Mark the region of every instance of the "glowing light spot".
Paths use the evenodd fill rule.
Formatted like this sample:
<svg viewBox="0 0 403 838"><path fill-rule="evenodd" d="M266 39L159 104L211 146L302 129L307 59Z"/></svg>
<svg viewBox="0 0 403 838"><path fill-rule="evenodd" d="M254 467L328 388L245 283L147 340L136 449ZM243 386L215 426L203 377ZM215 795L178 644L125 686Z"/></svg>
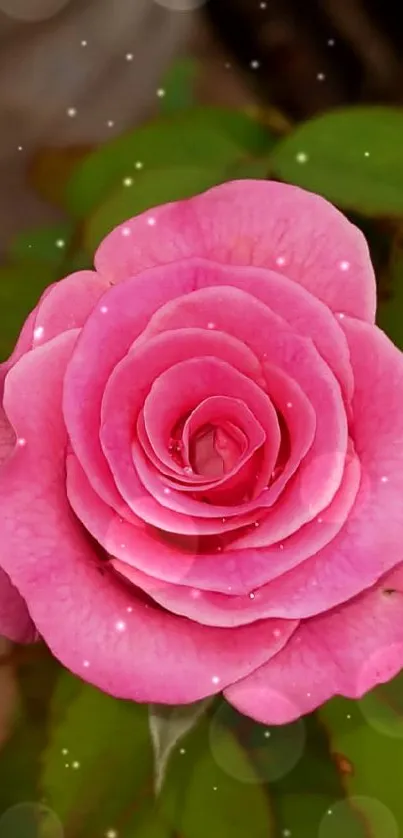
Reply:
<svg viewBox="0 0 403 838"><path fill-rule="evenodd" d="M23 149L23 147L22 146L18 146L18 151L22 151Z"/></svg>
<svg viewBox="0 0 403 838"><path fill-rule="evenodd" d="M250 63L250 67L255 70L259 68L260 66L260 62L257 60L252 60Z"/></svg>
<svg viewBox="0 0 403 838"><path fill-rule="evenodd" d="M71 107L67 109L67 114L70 118L74 118L77 114L77 109L73 107Z"/></svg>
<svg viewBox="0 0 403 838"><path fill-rule="evenodd" d="M108 312L108 307L104 305L100 307L100 312L104 314Z"/></svg>
<svg viewBox="0 0 403 838"><path fill-rule="evenodd" d="M147 219L147 222L149 226L155 226L156 222L156 219L153 217L151 217Z"/></svg>
<svg viewBox="0 0 403 838"><path fill-rule="evenodd" d="M83 666L86 668L87 668L91 665L90 664L88 660L84 660L83 662Z"/></svg>
<svg viewBox="0 0 403 838"><path fill-rule="evenodd" d="M186 749L184 748L180 748L179 752L182 756L183 755L186 753Z"/></svg>
<svg viewBox="0 0 403 838"><path fill-rule="evenodd" d="M215 323L211 322L208 322L207 327L209 329L214 329L215 327Z"/></svg>
<svg viewBox="0 0 403 838"><path fill-rule="evenodd" d="M63 249L65 246L65 241L62 239L58 239L56 242L56 247L60 248L58 249Z"/></svg>
<svg viewBox="0 0 403 838"><path fill-rule="evenodd" d="M87 40L82 40L81 42L81 46L85 47L86 45L87 47L87 42L88 44Z"/></svg>
<svg viewBox="0 0 403 838"><path fill-rule="evenodd" d="M115 124L113 120L108 120L107 122L107 126L110 128L114 126L114 124Z"/></svg>
<svg viewBox="0 0 403 838"><path fill-rule="evenodd" d="M127 61L132 61L134 57L133 53L127 53L126 56L125 55Z"/></svg>
<svg viewBox="0 0 403 838"><path fill-rule="evenodd" d="M335 42L335 40L333 39L329 39L327 42L328 46L334 46Z"/></svg>
<svg viewBox="0 0 403 838"><path fill-rule="evenodd" d="M168 495L169 494L171 493L171 489L167 487L165 487L163 491L164 491L164 493Z"/></svg>
<svg viewBox="0 0 403 838"><path fill-rule="evenodd" d="M324 73L322 72L321 72L317 74L317 77L318 81L324 81L325 79L326 78Z"/></svg>
<svg viewBox="0 0 403 838"><path fill-rule="evenodd" d="M144 165L142 161L136 161L135 166L136 169L142 169Z"/></svg>
<svg viewBox="0 0 403 838"><path fill-rule="evenodd" d="M220 677L216 675L215 674L212 678L212 683L214 684L218 684L220 681Z"/></svg>
<svg viewBox="0 0 403 838"><path fill-rule="evenodd" d="M44 328L41 326L39 326L35 328L33 334L34 340L40 340L44 333Z"/></svg>
<svg viewBox="0 0 403 838"><path fill-rule="evenodd" d="M293 407L293 403L291 402L287 402L286 404L287 408L291 408Z"/></svg>
<svg viewBox="0 0 403 838"><path fill-rule="evenodd" d="M255 597L255 595L252 591L249 595L249 598L253 600Z"/></svg>
<svg viewBox="0 0 403 838"><path fill-rule="evenodd" d="M339 312L337 316L340 318L338 319L343 319L345 318L345 314L343 312Z"/></svg>
<svg viewBox="0 0 403 838"><path fill-rule="evenodd" d="M76 770L80 767L80 762L78 761L74 761L72 764L72 768Z"/></svg>
<svg viewBox="0 0 403 838"><path fill-rule="evenodd" d="M296 156L296 161L301 164L303 164L307 162L309 158L307 154L304 152L298 152Z"/></svg>
<svg viewBox="0 0 403 838"><path fill-rule="evenodd" d="M133 609L131 606L130 606L126 608L126 610L128 613L132 613Z"/></svg>
<svg viewBox="0 0 403 838"><path fill-rule="evenodd" d="M348 271L350 267L350 262L346 261L347 260L342 260L339 264L340 269L345 272L346 271Z"/></svg>
<svg viewBox="0 0 403 838"><path fill-rule="evenodd" d="M286 262L285 258L281 256L276 259L276 264L279 266L284 266Z"/></svg>
<svg viewBox="0 0 403 838"><path fill-rule="evenodd" d="M382 476L381 478L381 482L383 483L387 483L389 480L390 479L386 476Z"/></svg>
<svg viewBox="0 0 403 838"><path fill-rule="evenodd" d="M159 98L163 98L166 94L166 93L165 89L161 88L160 87L157 91L157 95Z"/></svg>
<svg viewBox="0 0 403 838"><path fill-rule="evenodd" d="M26 444L26 439L21 437L17 439L17 445L20 447L24 447Z"/></svg>
<svg viewBox="0 0 403 838"><path fill-rule="evenodd" d="M122 230L122 235L123 237L127 237L131 235L131 231L129 227L123 227Z"/></svg>
<svg viewBox="0 0 403 838"><path fill-rule="evenodd" d="M266 738L270 738L271 734L272 733L268 730L267 729L264 733L264 737Z"/></svg>
<svg viewBox="0 0 403 838"><path fill-rule="evenodd" d="M63 748L61 752L63 755L67 755L69 752L67 748Z"/></svg>
<svg viewBox="0 0 403 838"><path fill-rule="evenodd" d="M116 622L115 627L118 632L124 632L126 628L126 623L122 620L120 620Z"/></svg>
<svg viewBox="0 0 403 838"><path fill-rule="evenodd" d="M273 632L273 636L277 638L281 636L281 631L279 629L275 629Z"/></svg>
<svg viewBox="0 0 403 838"><path fill-rule="evenodd" d="M365 151L364 154L365 157L369 157L370 156L370 152L369 151Z"/></svg>
<svg viewBox="0 0 403 838"><path fill-rule="evenodd" d="M320 525L323 521L323 518L322 517L318 517L317 521Z"/></svg>
<svg viewBox="0 0 403 838"><path fill-rule="evenodd" d="M123 180L123 185L127 187L129 187L133 185L133 179L130 177L125 177Z"/></svg>

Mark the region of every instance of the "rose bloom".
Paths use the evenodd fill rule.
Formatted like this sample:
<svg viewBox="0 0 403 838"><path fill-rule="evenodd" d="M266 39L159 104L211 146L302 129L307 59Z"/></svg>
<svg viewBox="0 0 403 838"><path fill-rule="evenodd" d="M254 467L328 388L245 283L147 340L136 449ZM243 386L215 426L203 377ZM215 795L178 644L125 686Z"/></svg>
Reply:
<svg viewBox="0 0 403 838"><path fill-rule="evenodd" d="M324 199L287 184L250 180L224 184L192 199L161 206L124 223L106 237L95 255L95 270L75 273L48 288L26 322L11 358L2 365L0 504L0 632L19 642L41 636L68 669L113 695L141 702L188 703L220 691L240 711L265 723L285 723L310 711L335 694L356 697L398 672L403 662L402 554L403 536L403 355L374 324L376 288L367 246L361 232Z"/></svg>

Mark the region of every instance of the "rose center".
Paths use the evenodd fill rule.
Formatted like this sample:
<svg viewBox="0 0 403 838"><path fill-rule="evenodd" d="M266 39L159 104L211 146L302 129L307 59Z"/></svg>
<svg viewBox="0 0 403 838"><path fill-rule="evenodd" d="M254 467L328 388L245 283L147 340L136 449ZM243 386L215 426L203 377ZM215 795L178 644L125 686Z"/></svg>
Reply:
<svg viewBox="0 0 403 838"><path fill-rule="evenodd" d="M190 442L189 449L189 459L191 466L196 473L211 478L219 478L232 471L234 467L244 452L248 442L242 431L230 422L226 422L219 426L211 424L206 425L199 429Z"/></svg>

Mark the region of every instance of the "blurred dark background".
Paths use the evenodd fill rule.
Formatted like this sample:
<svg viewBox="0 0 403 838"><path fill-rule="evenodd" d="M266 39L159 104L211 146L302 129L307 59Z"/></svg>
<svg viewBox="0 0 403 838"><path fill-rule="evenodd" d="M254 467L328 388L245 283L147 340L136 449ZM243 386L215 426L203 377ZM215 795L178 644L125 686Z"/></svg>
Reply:
<svg viewBox="0 0 403 838"><path fill-rule="evenodd" d="M38 157L53 149L71 149L73 155L119 134L152 116L157 110L160 79L175 56L189 54L201 60L197 87L199 100L204 103L266 109L270 121L279 127L341 104L363 102L401 102L403 95L403 7L394 0L206 0L11 0L0 0L0 247L3 251L12 234L31 225L44 223L57 217L57 210L32 189Z"/></svg>

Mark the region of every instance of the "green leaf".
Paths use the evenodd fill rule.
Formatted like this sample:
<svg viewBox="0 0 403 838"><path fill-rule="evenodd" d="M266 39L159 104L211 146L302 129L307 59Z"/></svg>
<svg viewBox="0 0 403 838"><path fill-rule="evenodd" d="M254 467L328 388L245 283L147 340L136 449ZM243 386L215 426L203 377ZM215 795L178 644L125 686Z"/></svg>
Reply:
<svg viewBox="0 0 403 838"><path fill-rule="evenodd" d="M57 279L54 265L47 263L21 262L0 267L0 358L5 359L12 350L21 328L30 311L35 307L40 296L47 286Z"/></svg>
<svg viewBox="0 0 403 838"><path fill-rule="evenodd" d="M176 833L185 838L221 838L228 835L232 838L271 838L276 834L268 798L257 774L253 775L253 767L244 751L230 730L219 724L215 726L215 742L222 756L225 752L225 764L233 769L231 774L219 766L213 755L210 745L211 728L208 717L203 716L198 725L180 743L181 747L172 754L161 793L158 799L160 810ZM234 777L248 775L248 783Z"/></svg>
<svg viewBox="0 0 403 838"><path fill-rule="evenodd" d="M255 119L235 111L205 107L198 107L174 114L170 118L158 119L108 143L86 158L77 168L66 189L66 205L70 212L78 218L84 218L121 185L126 178L133 179L136 185L139 172L183 168L197 170L223 171L244 157L262 155L270 146L270 135Z"/></svg>
<svg viewBox="0 0 403 838"><path fill-rule="evenodd" d="M179 742L192 728L211 703L211 699L206 699L189 705L179 706L167 706L150 704L149 709L149 726L154 749L154 761L155 765L154 774L156 794L160 791L170 755Z"/></svg>
<svg viewBox="0 0 403 838"><path fill-rule="evenodd" d="M17 262L23 262L27 264L33 262L52 265L57 269L62 266L65 256L65 252L71 241L73 233L73 226L70 222L61 224L36 228L19 233L12 241L8 250L8 254L10 259Z"/></svg>
<svg viewBox="0 0 403 838"><path fill-rule="evenodd" d="M194 104L194 89L195 81L198 69L198 63L192 58L187 57L175 62L168 71L162 81L161 87L165 92L160 101L160 112L164 114L170 114L182 109L189 108Z"/></svg>
<svg viewBox="0 0 403 838"><path fill-rule="evenodd" d="M344 208L355 210L367 215L392 216L403 214L403 109L384 106L358 106L323 114L303 124L276 146L271 157L272 170L277 177L320 194Z"/></svg>
<svg viewBox="0 0 403 838"><path fill-rule="evenodd" d="M67 833L79 838L94 834L102 835L110 829L116 829L120 833L120 824L125 824L145 795L149 794L152 781L152 751L149 737L147 707L114 698L75 678L67 672L63 672L52 704L52 720L48 745L43 755L43 766L41 784L48 805L57 813L64 825Z"/></svg>
<svg viewBox="0 0 403 838"><path fill-rule="evenodd" d="M90 217L84 228L84 244L89 254L94 252L106 234L110 232L115 226L144 211L163 203L190 197L211 187L225 179L220 170L214 170L184 166L166 169L142 171L136 178L132 186L119 188L100 205Z"/></svg>
<svg viewBox="0 0 403 838"><path fill-rule="evenodd" d="M390 838L386 822L395 819L397 824L403 824L403 800L401 790L401 778L403 770L403 751L401 738L394 739L381 733L365 719L361 711L359 702L337 697L323 706L319 712L319 717L327 732L331 749L336 763L342 772L343 785L351 802L350 809L346 803L343 804L343 825L349 826L348 836L352 838L367 836L371 838ZM333 832L328 831L329 838L333 838Z"/></svg>
<svg viewBox="0 0 403 838"><path fill-rule="evenodd" d="M46 742L48 709L54 685L59 669L58 664L39 647L32 647L32 659L19 666L18 679L21 700L16 707L15 720L12 733L6 743L0 750L0 816L11 807L30 801L38 800L41 754Z"/></svg>
<svg viewBox="0 0 403 838"><path fill-rule="evenodd" d="M388 287L385 291L386 296L380 298L378 305L377 316L377 323L379 326L399 348L403 350L403 254L399 253L396 258L393 259L393 263L390 269Z"/></svg>

